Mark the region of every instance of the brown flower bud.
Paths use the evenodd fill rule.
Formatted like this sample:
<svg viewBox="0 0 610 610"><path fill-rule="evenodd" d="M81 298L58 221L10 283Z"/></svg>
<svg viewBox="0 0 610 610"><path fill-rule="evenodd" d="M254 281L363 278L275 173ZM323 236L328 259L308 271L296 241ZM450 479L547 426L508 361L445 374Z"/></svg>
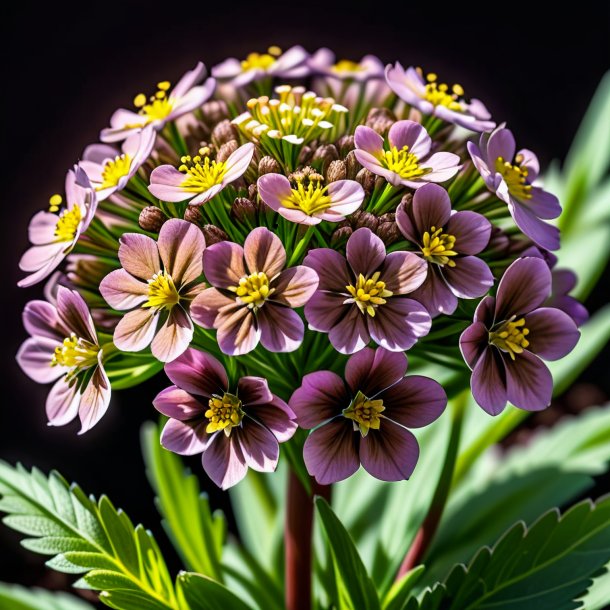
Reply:
<svg viewBox="0 0 610 610"><path fill-rule="evenodd" d="M370 170L363 168L357 174L355 180L360 183L364 190L366 194L370 194L373 190L375 185L375 181L376 177Z"/></svg>
<svg viewBox="0 0 610 610"><path fill-rule="evenodd" d="M200 206L196 205L188 205L184 213L183 218L187 221L197 225L201 223L202 218L201 213Z"/></svg>
<svg viewBox="0 0 610 610"><path fill-rule="evenodd" d="M410 206L413 199L413 194L411 193L406 193L401 199L399 206L400 205L406 207Z"/></svg>
<svg viewBox="0 0 610 610"><path fill-rule="evenodd" d="M355 155L355 151L350 151L345 158L345 162L347 175L346 174L347 179L354 180L359 172L362 168Z"/></svg>
<svg viewBox="0 0 610 610"><path fill-rule="evenodd" d="M259 176L271 173L281 173L281 168L277 160L270 156L263 156L258 165L258 172Z"/></svg>
<svg viewBox="0 0 610 610"><path fill-rule="evenodd" d="M222 145L218 151L216 158L217 162L222 162L226 161L233 152L239 148L239 144L237 140L230 140Z"/></svg>
<svg viewBox="0 0 610 610"><path fill-rule="evenodd" d="M249 219L253 219L256 212L256 206L250 199L243 197L237 197L234 201L231 207L231 213L238 221L243 222Z"/></svg>
<svg viewBox="0 0 610 610"><path fill-rule="evenodd" d="M312 163L317 163L320 165L323 175L332 161L340 158L336 147L332 144L327 144L321 146L315 150L311 160Z"/></svg>
<svg viewBox="0 0 610 610"><path fill-rule="evenodd" d="M381 135L384 135L393 123L397 120L395 115L387 108L372 108L368 113L365 125L371 128Z"/></svg>
<svg viewBox="0 0 610 610"><path fill-rule="evenodd" d="M215 126L212 132L212 140L219 149L224 144L233 140L237 140L239 136L237 128L228 120L223 120Z"/></svg>
<svg viewBox="0 0 610 610"><path fill-rule="evenodd" d="M331 236L331 241L330 243L331 247L336 248L345 243L352 233L352 228L348 226L344 226L335 230Z"/></svg>
<svg viewBox="0 0 610 610"><path fill-rule="evenodd" d="M256 202L258 198L258 194L257 185L256 183L251 183L253 184L248 185L248 197L252 202Z"/></svg>
<svg viewBox="0 0 610 610"><path fill-rule="evenodd" d="M401 238L401 233L396 223L392 221L380 221L376 231L377 236L387 245L389 245L397 241Z"/></svg>
<svg viewBox="0 0 610 610"><path fill-rule="evenodd" d="M166 220L168 219L164 212L159 208L155 206L148 206L143 208L139 216L139 225L143 230L154 233L158 232Z"/></svg>
<svg viewBox="0 0 610 610"><path fill-rule="evenodd" d="M349 152L355 149L354 135L343 135L336 141L335 145L341 158L345 158Z"/></svg>
<svg viewBox="0 0 610 610"><path fill-rule="evenodd" d="M345 162L341 160L335 160L330 163L326 172L326 180L328 183L346 179L347 171Z"/></svg>
<svg viewBox="0 0 610 610"><path fill-rule="evenodd" d="M377 228L379 222L377 217L370 213L362 210L358 210L351 217L352 221L352 225L355 229L365 227L369 229L374 232Z"/></svg>
<svg viewBox="0 0 610 610"><path fill-rule="evenodd" d="M229 118L229 113L228 108L225 102L220 100L211 100L202 105L201 110L204 121L209 125L213 125L219 123L219 122Z"/></svg>
<svg viewBox="0 0 610 610"><path fill-rule="evenodd" d="M313 152L313 148L309 146L303 146L299 154L298 161L299 164L305 164L309 162L312 158Z"/></svg>
<svg viewBox="0 0 610 610"><path fill-rule="evenodd" d="M207 224L202 227L202 231L205 239L206 246L209 246L219 242L228 240L229 238L228 234L220 228L214 225Z"/></svg>

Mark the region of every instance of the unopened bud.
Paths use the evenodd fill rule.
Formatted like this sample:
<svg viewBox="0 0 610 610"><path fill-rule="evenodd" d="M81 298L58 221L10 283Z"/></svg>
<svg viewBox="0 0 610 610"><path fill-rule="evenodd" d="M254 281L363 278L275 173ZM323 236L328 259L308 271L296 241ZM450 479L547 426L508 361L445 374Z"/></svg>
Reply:
<svg viewBox="0 0 610 610"><path fill-rule="evenodd" d="M206 247L223 241L227 241L229 238L228 234L223 230L215 225L207 224L202 227L202 231L205 239Z"/></svg>
<svg viewBox="0 0 610 610"><path fill-rule="evenodd" d="M252 202L256 202L258 198L258 194L257 185L256 183L251 183L253 184L248 185L248 197Z"/></svg>
<svg viewBox="0 0 610 610"><path fill-rule="evenodd" d="M387 245L389 245L399 240L401 236L401 234L397 224L392 221L381 221L381 218L376 231L377 236Z"/></svg>
<svg viewBox="0 0 610 610"><path fill-rule="evenodd" d="M188 205L184 212L183 218L187 221L197 225L199 225L202 219L201 213L200 206L196 205Z"/></svg>
<svg viewBox="0 0 610 610"><path fill-rule="evenodd" d="M311 160L312 163L320 165L322 173L325 173L331 162L338 159L339 155L336 147L332 144L327 144L321 146L315 150Z"/></svg>
<svg viewBox="0 0 610 610"><path fill-rule="evenodd" d="M270 156L263 156L258 165L258 172L259 176L271 173L281 173L281 169L280 165L276 159Z"/></svg>
<svg viewBox="0 0 610 610"><path fill-rule="evenodd" d="M165 221L168 219L164 212L159 208L155 206L148 206L143 208L139 216L139 226L144 230L149 232L156 233L160 230Z"/></svg>
<svg viewBox="0 0 610 610"><path fill-rule="evenodd" d="M256 206L250 199L243 197L237 197L234 201L231 207L231 213L238 221L242 222L254 218L256 211Z"/></svg>
<svg viewBox="0 0 610 610"><path fill-rule="evenodd" d="M400 204L398 205L400 205L407 208L411 205L413 198L413 194L411 193L406 193L401 199Z"/></svg>
<svg viewBox="0 0 610 610"><path fill-rule="evenodd" d="M212 141L220 148L224 144L233 140L237 140L239 136L237 128L228 120L223 120L215 126L212 132Z"/></svg>
<svg viewBox="0 0 610 610"><path fill-rule="evenodd" d="M369 127L381 135L384 135L393 123L397 120L395 115L387 108L372 108L368 113L365 125Z"/></svg>
<svg viewBox="0 0 610 610"><path fill-rule="evenodd" d="M338 151L340 158L345 158L349 152L355 149L355 143L353 135L343 135L336 141L335 145Z"/></svg>
<svg viewBox="0 0 610 610"><path fill-rule="evenodd" d="M352 228L348 226L344 226L335 230L331 236L331 241L330 243L331 247L336 248L340 246L345 243L352 233Z"/></svg>
<svg viewBox="0 0 610 610"><path fill-rule="evenodd" d="M347 171L345 162L341 160L335 160L330 163L326 172L326 180L328 183L346 179Z"/></svg>
<svg viewBox="0 0 610 610"><path fill-rule="evenodd" d="M215 159L219 162L223 162L227 160L231 154L239 148L239 144L237 140L230 140L222 145L218 151Z"/></svg>
<svg viewBox="0 0 610 610"><path fill-rule="evenodd" d="M375 185L375 181L376 177L370 170L363 168L358 172L356 176L356 180L363 188L366 194L370 194L373 190Z"/></svg>
<svg viewBox="0 0 610 610"><path fill-rule="evenodd" d="M309 162L312 158L313 153L313 149L309 146L303 146L299 154L298 161L299 164L305 164Z"/></svg>
<svg viewBox="0 0 610 610"><path fill-rule="evenodd" d="M347 179L354 180L359 171L363 168L362 167L356 158L355 151L350 151L345 158L345 162L347 175L346 174Z"/></svg>
<svg viewBox="0 0 610 610"><path fill-rule="evenodd" d="M220 100L212 100L214 101L209 101L202 105L201 110L203 118L208 125L213 125L229 118L229 113L228 108L225 102Z"/></svg>
<svg viewBox="0 0 610 610"><path fill-rule="evenodd" d="M374 232L377 228L379 222L377 217L370 213L362 210L359 210L352 215L352 222L355 229L365 227L369 229Z"/></svg>

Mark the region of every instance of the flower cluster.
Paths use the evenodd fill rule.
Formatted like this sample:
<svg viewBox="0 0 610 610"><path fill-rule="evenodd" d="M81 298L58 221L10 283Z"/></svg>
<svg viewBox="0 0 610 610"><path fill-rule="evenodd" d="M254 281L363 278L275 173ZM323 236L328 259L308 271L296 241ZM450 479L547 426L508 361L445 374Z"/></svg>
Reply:
<svg viewBox="0 0 610 610"><path fill-rule="evenodd" d="M373 476L390 482L410 477L420 450L411 429L429 425L442 415L449 398L440 383L417 373L429 362L462 372L460 391L470 383L475 401L492 416L511 405L534 411L549 406L554 383L543 360L560 359L574 348L587 312L569 293L577 280L570 270L554 268L560 233L552 222L562 211L558 200L541 186L536 154L516 146L514 134L503 124L497 125L481 101L468 97L460 84L444 84L436 74L366 56L359 61L339 60L326 48L311 54L298 45L284 52L276 47L225 61L208 72L201 62L176 83L160 81L151 95L135 94L132 110L120 108L66 176L65 193L51 196L48 208L35 214L28 229L31 245L20 260L23 287L47 280L46 299L29 302L23 314L29 337L16 356L24 372L39 383L54 382L46 404L49 423L63 426L79 415L84 433L98 422L109 406L111 390L137 385L163 369L173 384L153 399L154 408L168 418L160 442L174 453L201 454L204 471L223 489L243 479L248 469L271 472L278 464L280 443L291 442L290 460L302 452L306 469L322 485L350 477L361 465Z"/></svg>

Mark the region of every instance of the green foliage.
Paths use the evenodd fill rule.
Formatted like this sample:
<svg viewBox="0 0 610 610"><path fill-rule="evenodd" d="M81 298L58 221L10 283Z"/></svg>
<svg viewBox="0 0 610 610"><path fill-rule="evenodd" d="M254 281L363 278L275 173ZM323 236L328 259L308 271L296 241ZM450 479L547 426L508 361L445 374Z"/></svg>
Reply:
<svg viewBox="0 0 610 610"><path fill-rule="evenodd" d="M221 584L204 576L197 574L184 572L179 575L177 579L177 592L183 607L185 605L193 610L203 609L208 610L252 610L252 608L245 603L227 588Z"/></svg>
<svg viewBox="0 0 610 610"><path fill-rule="evenodd" d="M200 492L199 483L196 476L185 470L180 457L164 449L159 442L159 430L155 424L149 422L143 425L141 433L141 442L149 480L157 495L156 504L163 518L163 525L174 546L189 569L222 582L221 562L223 546L226 535L226 520L221 512L211 512L207 496Z"/></svg>
<svg viewBox="0 0 610 610"><path fill-rule="evenodd" d="M93 606L86 602L72 595L60 592L51 592L38 588L28 589L19 585L0 583L0 607L9 610L93 610Z"/></svg>
<svg viewBox="0 0 610 610"><path fill-rule="evenodd" d="M582 606L585 610L608 610L608 600L610 600L610 562L605 565L605 571L597 577L593 579L593 583L589 588L586 594L579 598L578 602L581 602Z"/></svg>
<svg viewBox="0 0 610 610"><path fill-rule="evenodd" d="M561 516L557 510L546 512L529 530L522 522L515 525L490 549L486 547L480 550L465 568L463 564L456 565L443 584L439 583L424 593L420 600L411 597L404 610L470 610L490 608L505 610L568 610L580 607L574 600L584 592L591 583L591 576L610 559L610 496L595 503L588 501L580 503Z"/></svg>
<svg viewBox="0 0 610 610"><path fill-rule="evenodd" d="M382 610L404 610L409 598L409 594L413 588L418 582L425 571L425 565L419 565L411 570L400 579L394 583L383 599Z"/></svg>
<svg viewBox="0 0 610 610"><path fill-rule="evenodd" d="M108 606L118 609L164 610L178 608L173 585L162 556L151 533L139 525L135 528L125 513L116 509L105 495L97 502L75 485L70 486L58 473L53 472L47 477L36 468L29 472L19 464L16 468L0 461L0 510L8 514L2 519L7 526L29 536L21 544L35 552L53 556L46 565L61 572L85 574L74 586L102 591L100 598Z"/></svg>

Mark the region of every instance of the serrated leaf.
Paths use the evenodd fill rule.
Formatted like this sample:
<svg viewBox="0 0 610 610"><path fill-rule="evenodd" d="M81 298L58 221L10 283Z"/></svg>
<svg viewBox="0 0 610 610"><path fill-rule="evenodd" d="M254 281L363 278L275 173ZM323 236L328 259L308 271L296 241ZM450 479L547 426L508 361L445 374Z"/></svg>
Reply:
<svg viewBox="0 0 610 610"><path fill-rule="evenodd" d="M95 552L95 547L87 541L80 538L72 537L44 537L40 538L26 539L20 541L23 547L31 551L36 553L53 555L69 551L80 552Z"/></svg>
<svg viewBox="0 0 610 610"><path fill-rule="evenodd" d="M594 578L586 594L579 598L579 600L585 610L607 610L610 597L610 562L605 567L605 571L601 574Z"/></svg>
<svg viewBox="0 0 610 610"><path fill-rule="evenodd" d="M422 575L425 570L425 566L421 565L414 568L402 577L399 581L395 582L383 599L382 606L382 610L404 610L411 591Z"/></svg>
<svg viewBox="0 0 610 610"><path fill-rule="evenodd" d="M93 610L94 607L88 603L74 596L61 592L51 592L37 588L28 589L19 585L0 583L0 608L8 610Z"/></svg>
<svg viewBox="0 0 610 610"><path fill-rule="evenodd" d="M340 610L358 610L362 609L373 610L380 608L380 602L375 588L358 553L353 541L326 501L322 498L317 498L315 504L327 539L331 550L339 594L334 601Z"/></svg>
<svg viewBox="0 0 610 610"><path fill-rule="evenodd" d="M177 579L177 591L182 600L193 610L251 610L253 609L220 583L201 575L193 573L181 573Z"/></svg>

